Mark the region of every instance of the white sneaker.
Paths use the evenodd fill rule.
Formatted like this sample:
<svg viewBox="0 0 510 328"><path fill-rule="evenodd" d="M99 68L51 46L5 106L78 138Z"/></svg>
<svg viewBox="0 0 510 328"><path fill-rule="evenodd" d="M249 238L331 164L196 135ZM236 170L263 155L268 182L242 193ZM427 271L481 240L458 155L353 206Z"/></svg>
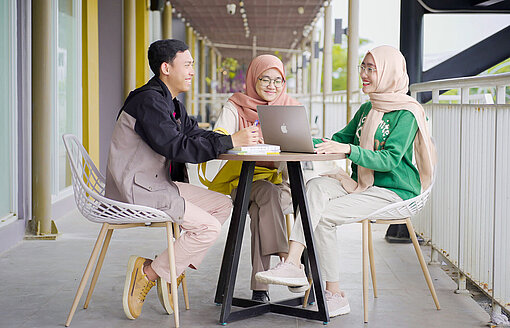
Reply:
<svg viewBox="0 0 510 328"><path fill-rule="evenodd" d="M343 291L339 294L337 293L333 294L329 291L325 289L325 296L329 312L329 317L333 317L350 313L350 308L349 303Z"/></svg>
<svg viewBox="0 0 510 328"><path fill-rule="evenodd" d="M255 276L256 280L262 283L267 284L275 284L289 286L299 287L303 286L308 285L308 281L304 271L304 266L301 264L299 267L293 264L282 261L273 268L266 271L258 272Z"/></svg>

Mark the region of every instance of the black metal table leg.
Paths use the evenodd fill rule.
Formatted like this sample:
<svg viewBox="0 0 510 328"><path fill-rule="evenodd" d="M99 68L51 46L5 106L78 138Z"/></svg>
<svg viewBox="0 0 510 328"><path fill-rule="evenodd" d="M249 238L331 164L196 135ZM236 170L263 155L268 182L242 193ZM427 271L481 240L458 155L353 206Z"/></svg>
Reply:
<svg viewBox="0 0 510 328"><path fill-rule="evenodd" d="M323 287L320 275L320 271L317 261L306 199L304 181L301 170L300 162L287 162L289 172L294 209L300 211L302 220L310 265L319 311L314 311L297 307L302 304L303 298L299 297L273 303L264 303L246 299L234 298L233 296L238 267L242 241L249 201L254 170L256 162L243 162L241 173L232 216L221 266L215 298L215 303L222 303L222 307L219 322L222 324L259 315L264 313L271 312L326 322L329 322L329 316L323 293ZM232 305L243 308L242 310L231 312Z"/></svg>
<svg viewBox="0 0 510 328"><path fill-rule="evenodd" d="M306 250L308 255L316 299L320 316L324 322L329 322L330 320L326 302L324 297L322 280L315 249L315 246L313 238L313 232L310 220L310 216L307 203L304 179L302 174L300 162L287 162L293 203L298 204L306 243Z"/></svg>
<svg viewBox="0 0 510 328"><path fill-rule="evenodd" d="M246 217L249 203L249 198L254 172L255 162L243 162L235 201L224 254L218 284L215 300L217 303L222 302L222 309L220 317L220 323L225 323L230 314L235 283L237 273Z"/></svg>

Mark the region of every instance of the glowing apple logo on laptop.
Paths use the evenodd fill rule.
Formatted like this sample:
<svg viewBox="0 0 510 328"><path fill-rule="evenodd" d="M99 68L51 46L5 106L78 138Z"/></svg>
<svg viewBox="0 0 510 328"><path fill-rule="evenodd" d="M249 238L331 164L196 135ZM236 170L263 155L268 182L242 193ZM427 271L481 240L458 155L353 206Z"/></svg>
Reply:
<svg viewBox="0 0 510 328"><path fill-rule="evenodd" d="M281 126L281 129L282 133L287 134L288 132L287 128L284 122Z"/></svg>

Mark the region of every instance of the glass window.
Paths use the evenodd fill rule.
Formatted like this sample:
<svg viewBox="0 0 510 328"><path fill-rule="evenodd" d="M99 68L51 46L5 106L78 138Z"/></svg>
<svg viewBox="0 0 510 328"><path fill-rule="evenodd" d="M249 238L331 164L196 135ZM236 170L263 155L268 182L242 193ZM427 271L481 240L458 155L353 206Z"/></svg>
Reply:
<svg viewBox="0 0 510 328"><path fill-rule="evenodd" d="M13 24L13 16L14 1L0 1L0 218L7 216L14 211L13 205L14 189L14 170L16 163L14 144L15 122L15 111L16 113L14 92L15 84L14 74L16 63L14 54L13 39L15 35Z"/></svg>
<svg viewBox="0 0 510 328"><path fill-rule="evenodd" d="M71 185L71 173L64 146L61 138L63 134L71 133L81 137L81 84L79 80L81 76L81 70L79 66L81 62L81 48L79 42L81 42L80 31L79 25L81 21L78 14L79 1L73 0L58 0L57 46L56 57L56 100L57 106L55 121L56 138L55 143L57 151L53 159L57 163L54 163L56 183L54 193L56 194Z"/></svg>

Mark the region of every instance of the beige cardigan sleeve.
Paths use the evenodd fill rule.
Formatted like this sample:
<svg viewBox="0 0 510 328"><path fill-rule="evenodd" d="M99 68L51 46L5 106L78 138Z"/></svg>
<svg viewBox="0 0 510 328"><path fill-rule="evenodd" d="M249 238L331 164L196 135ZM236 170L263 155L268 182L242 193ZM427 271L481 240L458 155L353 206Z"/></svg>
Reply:
<svg viewBox="0 0 510 328"><path fill-rule="evenodd" d="M239 119L237 109L230 101L227 101L223 107L217 120L214 127L214 130L218 129L222 129L226 131L230 135L238 131L239 129Z"/></svg>
<svg viewBox="0 0 510 328"><path fill-rule="evenodd" d="M239 130L239 118L237 109L234 104L229 101L227 101L223 107L221 112L216 123L215 122L214 130L218 129L227 131L226 132L231 135ZM278 169L278 171L283 173L283 177L284 181L288 181L288 173L287 168L285 162L275 162L275 164Z"/></svg>

